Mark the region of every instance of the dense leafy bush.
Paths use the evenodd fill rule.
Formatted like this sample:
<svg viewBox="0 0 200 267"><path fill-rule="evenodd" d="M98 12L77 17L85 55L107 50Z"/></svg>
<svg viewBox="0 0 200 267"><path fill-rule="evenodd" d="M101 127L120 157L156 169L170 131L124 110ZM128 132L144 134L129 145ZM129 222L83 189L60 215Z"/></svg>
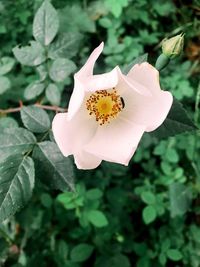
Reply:
<svg viewBox="0 0 200 267"><path fill-rule="evenodd" d="M188 1L107 0L87 1L51 0L52 6L48 1L36 0L28 1L24 0L14 1L0 1L0 33L1 37L0 88L0 217L0 266L19 267L47 266L70 267L90 266L99 267L148 267L175 266L200 267L200 261L200 197L200 162L199 153L200 145L199 130L191 132L194 128L191 119L199 126L199 103L200 99L199 70L199 36L200 24L198 19L200 7L197 0ZM101 41L105 42L104 56L97 67L97 72L105 72L118 65L124 69L137 57L148 53L148 61L154 65L157 58L161 52L160 40L181 32L185 32L185 46L183 56L173 60L161 73L161 87L172 92L173 96L180 101L187 110L190 118L181 116L186 114L178 104L172 107L177 120L169 116L167 123L171 125L167 132L161 128L151 134L145 134L136 153L128 167L106 162L96 169L89 171L81 171L73 168L72 159L63 157L54 142L51 130L51 121L56 111L65 111L73 86L72 75L83 65L89 54ZM178 136L166 137L174 134L173 127L187 133ZM49 12L49 20L43 21L44 12ZM40 28L43 23L44 34ZM14 216L9 217L22 207Z"/></svg>

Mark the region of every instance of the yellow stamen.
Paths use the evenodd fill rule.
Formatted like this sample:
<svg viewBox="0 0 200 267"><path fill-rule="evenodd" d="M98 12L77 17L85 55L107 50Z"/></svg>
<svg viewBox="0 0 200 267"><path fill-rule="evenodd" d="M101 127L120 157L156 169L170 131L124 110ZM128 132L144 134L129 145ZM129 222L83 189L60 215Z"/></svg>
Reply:
<svg viewBox="0 0 200 267"><path fill-rule="evenodd" d="M117 92L114 87L113 89L108 91L106 90L101 90L97 91L89 97L90 98L86 101L86 105L88 112L89 110L89 115L92 115L96 117L96 121L98 121L100 125L102 125L106 123L109 123L111 119L115 118L118 114L124 107L124 103L122 98L118 94L117 96Z"/></svg>

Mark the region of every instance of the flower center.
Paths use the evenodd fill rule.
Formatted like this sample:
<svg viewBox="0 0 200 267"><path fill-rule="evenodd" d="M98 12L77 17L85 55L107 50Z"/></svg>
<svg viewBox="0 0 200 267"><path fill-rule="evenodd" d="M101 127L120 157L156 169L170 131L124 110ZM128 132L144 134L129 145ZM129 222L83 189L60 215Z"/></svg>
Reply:
<svg viewBox="0 0 200 267"><path fill-rule="evenodd" d="M124 108L124 102L120 95L117 95L117 91L114 87L113 89L108 91L106 90L102 90L96 91L93 95L92 93L88 99L87 98L86 105L88 112L89 110L89 115L93 115L96 117L96 121L101 125L105 124L106 123L110 123L110 120L116 117L120 111Z"/></svg>

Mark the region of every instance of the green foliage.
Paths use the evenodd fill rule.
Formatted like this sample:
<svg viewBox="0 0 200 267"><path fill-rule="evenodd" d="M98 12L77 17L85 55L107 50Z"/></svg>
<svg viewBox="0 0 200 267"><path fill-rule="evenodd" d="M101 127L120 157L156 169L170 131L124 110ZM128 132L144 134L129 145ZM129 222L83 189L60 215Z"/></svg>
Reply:
<svg viewBox="0 0 200 267"><path fill-rule="evenodd" d="M11 71L15 63L14 59L10 57L2 57L0 61L0 75L4 75Z"/></svg>
<svg viewBox="0 0 200 267"><path fill-rule="evenodd" d="M106 267L149 267L176 266L199 267L200 223L199 195L200 191L199 131L194 132L199 126L199 91L198 80L199 68L197 42L199 34L200 24L197 19L198 1L194 0L189 4L163 0L158 2L145 0L127 1L100 0L94 1L47 0L13 1L0 1L0 33L1 37L0 82L0 245L0 266L18 267L31 266L79 267L83 266ZM64 157L55 143L50 129L52 119L59 106L66 107L73 88L72 76L86 61L90 52L103 40L105 44L103 55L96 65L95 73L103 73L118 65L127 73L134 64L139 64L147 60L153 65L160 53L159 43L163 38L172 36L181 32L186 33L185 49L181 58L173 60L160 74L161 87L172 92L174 99L172 108L163 125L153 133L144 135L129 167L103 162L97 170L87 171L74 170L71 157ZM17 108L19 100L25 102L16 113L6 113L1 109ZM52 105L50 110L45 111L39 107Z"/></svg>
<svg viewBox="0 0 200 267"><path fill-rule="evenodd" d="M80 43L82 39L82 35L80 33L70 32L65 32L61 34L60 34L55 41L51 44L50 45L48 53L48 57L52 59L63 58L71 58L75 56L78 51L79 47L80 47Z"/></svg>
<svg viewBox="0 0 200 267"><path fill-rule="evenodd" d="M24 157L20 155L12 155L4 160L0 165L0 184L1 188L0 207L0 222L12 215L20 208L30 199L34 185L34 176L35 176L33 160L29 157Z"/></svg>
<svg viewBox="0 0 200 267"><path fill-rule="evenodd" d="M31 149L32 149L36 141L35 136L29 131L23 128L6 128L3 133L0 134L0 158L3 159L11 155L16 154L23 154L27 152Z"/></svg>
<svg viewBox="0 0 200 267"><path fill-rule="evenodd" d="M61 94L64 88L64 85L71 74L75 71L76 67L75 63L69 59L76 55L80 45L79 41L83 38L80 33L73 33L69 32L61 33L57 36L56 41L52 43L58 33L59 25L59 20L57 12L49 0L45 0L36 13L34 17L33 26L33 33L34 41L30 41L28 46L17 46L13 48L13 53L16 58L22 65L35 67L35 71L39 74L39 80L35 79L27 85L24 91L24 98L27 100L32 100L37 98L40 96L41 98L46 97L45 101L47 101L54 105L59 105L61 100ZM1 81L5 83L7 81Z"/></svg>
<svg viewBox="0 0 200 267"><path fill-rule="evenodd" d="M33 106L29 106L27 107L23 107L20 112L22 121L25 127L31 131L37 133L43 133L49 130L50 128L50 122L48 114L43 110L37 107Z"/></svg>
<svg viewBox="0 0 200 267"><path fill-rule="evenodd" d="M180 103L175 99L173 101L172 107L166 119L162 125L155 131L152 134L157 137L161 139L164 138L177 134L190 131L196 130L196 128L194 124L188 116L186 112Z"/></svg>
<svg viewBox="0 0 200 267"><path fill-rule="evenodd" d="M88 32L92 33L95 32L95 24L93 20L89 17L87 12L81 7L81 5L69 2L66 6L66 7L59 11L60 25L60 31L65 33L67 28L68 32L72 33L79 32L77 33L84 32Z"/></svg>
<svg viewBox="0 0 200 267"><path fill-rule="evenodd" d="M108 225L108 221L105 215L102 211L98 210L100 203L100 201L102 197L102 191L97 189L91 189L87 191L86 191L84 186L82 185L77 185L76 189L76 193L70 192L63 193L58 195L57 200L68 210L72 209L76 209L77 213L76 214L79 219L80 223L83 227L87 227L90 224L94 226L95 227L100 228L104 227Z"/></svg>
<svg viewBox="0 0 200 267"><path fill-rule="evenodd" d="M9 73L12 69L14 65L15 62L13 58L9 57L2 57L0 60L0 95L6 92L11 87L11 83L8 77L4 76L5 74Z"/></svg>
<svg viewBox="0 0 200 267"><path fill-rule="evenodd" d="M58 16L56 11L49 1L50 0L45 0L41 6L38 10L34 18L33 25L33 35L36 40L41 43L41 44L46 46L50 44L56 35L58 31L59 25L59 21Z"/></svg>
<svg viewBox="0 0 200 267"><path fill-rule="evenodd" d="M68 189L68 187L73 190L73 181L74 177L72 165L70 159L63 156L58 148L54 142L46 141L38 143L38 144L34 149L33 154L33 158L36 159L37 163L39 163L38 170L38 178L40 175L41 179L47 180L45 182L49 185L54 188L59 189L64 191ZM51 180L48 178L51 177Z"/></svg>
<svg viewBox="0 0 200 267"><path fill-rule="evenodd" d="M148 224L155 220L156 218L156 211L154 207L155 206L149 205L143 209L143 219L146 224Z"/></svg>
<svg viewBox="0 0 200 267"><path fill-rule="evenodd" d="M86 244L80 244L78 245L72 249L71 254L71 260L74 262L82 262L88 259L91 255L93 251L93 246Z"/></svg>
<svg viewBox="0 0 200 267"><path fill-rule="evenodd" d="M75 71L76 67L74 63L71 60L63 58L57 58L52 64L50 68L49 73L51 79L56 82L61 82L65 80L71 73Z"/></svg>
<svg viewBox="0 0 200 267"><path fill-rule="evenodd" d="M32 83L25 88L24 92L24 96L26 100L30 100L34 99L39 96L43 92L45 88L45 84L43 83L38 82L40 81L36 81Z"/></svg>
<svg viewBox="0 0 200 267"><path fill-rule="evenodd" d="M45 51L43 47L38 42L34 41L30 41L30 45L29 46L21 47L18 46L13 49L13 52L16 58L21 64L29 66L35 66L39 65L43 62L45 61Z"/></svg>
<svg viewBox="0 0 200 267"><path fill-rule="evenodd" d="M191 205L191 203L192 197L190 188L188 188L184 185L180 183L172 183L174 184L170 184L169 190L170 208L171 216L173 217L177 216L181 216L185 214L189 209Z"/></svg>
<svg viewBox="0 0 200 267"><path fill-rule="evenodd" d="M178 261L182 259L182 255L179 250L175 249L169 249L167 252L167 254L168 258L172 260L173 261Z"/></svg>
<svg viewBox="0 0 200 267"><path fill-rule="evenodd" d="M59 105L59 104L61 100L61 93L56 85L57 84L51 83L50 83L46 89L45 93L46 95L47 100L53 105Z"/></svg>
<svg viewBox="0 0 200 267"><path fill-rule="evenodd" d="M0 76L0 86L1 90L0 88L0 94L2 94L8 90L9 89L11 85L10 86L10 82L8 78L3 76Z"/></svg>
<svg viewBox="0 0 200 267"><path fill-rule="evenodd" d="M108 225L108 222L105 216L101 211L95 210L90 210L87 215L87 217L90 223L91 222L94 226L98 227L102 227Z"/></svg>
<svg viewBox="0 0 200 267"><path fill-rule="evenodd" d="M115 17L119 17L121 14L124 6L125 8L128 4L128 0L120 0L116 2L117 1L111 0L105 0L105 4Z"/></svg>
<svg viewBox="0 0 200 267"><path fill-rule="evenodd" d="M18 124L16 120L11 117L3 117L1 118L0 119L0 130L1 134L5 129L6 132L6 129L13 128L19 127L18 126Z"/></svg>

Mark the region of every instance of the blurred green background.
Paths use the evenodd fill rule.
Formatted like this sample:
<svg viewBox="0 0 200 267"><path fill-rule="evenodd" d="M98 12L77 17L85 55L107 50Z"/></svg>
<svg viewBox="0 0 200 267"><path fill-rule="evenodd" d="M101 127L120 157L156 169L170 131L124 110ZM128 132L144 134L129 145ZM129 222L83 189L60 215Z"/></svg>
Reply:
<svg viewBox="0 0 200 267"><path fill-rule="evenodd" d="M200 139L198 133L181 135L160 141L145 133L137 151L128 167L105 162L96 170L88 171L76 171L76 193L53 191L38 182L30 203L15 216L0 225L0 266L11 267L54 267L150 267L175 266L200 267ZM52 3L59 13L60 23L59 33L67 33L78 41L76 45L69 48L67 57L74 61L78 69L82 66L90 53L101 41L105 41L105 48L96 68L96 73L105 72L117 65L123 67L139 55L149 53L149 63L154 64L161 51L160 43L162 39L183 32L185 33L185 44L182 56L172 61L168 67L160 73L161 87L172 92L175 97L182 102L192 118L199 125L195 104L200 72L200 2L196 0L191 1L175 0L162 1L146 0L101 0L97 1L77 0L52 0ZM8 56L13 58L12 48L19 44L26 45L32 38L32 24L34 15L43 0L0 0L0 57ZM0 96L0 108L17 107L20 100L26 103L34 103L24 99L24 89L28 84L36 79L37 75L31 67L25 67L16 62L14 68L7 76L10 82L10 89ZM64 87L60 106L65 107L73 88L73 76L71 75ZM19 113L11 116L20 124Z"/></svg>

